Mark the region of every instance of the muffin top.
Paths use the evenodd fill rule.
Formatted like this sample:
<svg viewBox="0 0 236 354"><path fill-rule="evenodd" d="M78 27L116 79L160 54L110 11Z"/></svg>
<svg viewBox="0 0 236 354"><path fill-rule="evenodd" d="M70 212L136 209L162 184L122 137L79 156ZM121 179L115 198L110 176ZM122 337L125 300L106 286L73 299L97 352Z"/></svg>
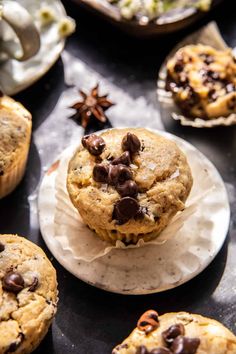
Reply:
<svg viewBox="0 0 236 354"><path fill-rule="evenodd" d="M209 46L199 44L197 45L188 45L178 50L174 56L167 63L167 79L166 88L171 91L176 101L180 106L184 114L188 116L206 118L215 118L221 116L227 116L231 113L236 111L236 62L231 49L223 50L217 50Z"/></svg>
<svg viewBox="0 0 236 354"><path fill-rule="evenodd" d="M91 213L91 217L96 221L97 226L106 229L116 229L122 232L133 232L136 227L142 232L141 224L145 232L151 232L159 218L164 214L169 215L183 209L185 200L188 195L192 185L192 175L185 156L174 142L143 128L135 129L111 129L98 136L94 135L82 138L84 146L80 146L69 163L67 186L73 204L81 211L86 211L87 215ZM99 138L101 151L92 151ZM86 148L86 141L90 141L88 145Z"/></svg>
<svg viewBox="0 0 236 354"><path fill-rule="evenodd" d="M31 122L31 115L21 104L6 96L2 96L0 99L0 175L3 175L6 170L14 166L14 161L16 161L20 154L21 149L24 149L26 145L28 145L30 140L32 120Z"/></svg>
<svg viewBox="0 0 236 354"><path fill-rule="evenodd" d="M42 250L36 245L22 237L14 235L0 235L0 353L14 352L18 353L29 352L24 351L31 336L44 331L44 326L48 326L52 318L56 311L57 297L57 289L56 272L52 265Z"/></svg>
<svg viewBox="0 0 236 354"><path fill-rule="evenodd" d="M230 331L217 321L198 315L184 312L174 313L168 313L159 317L157 312L153 310L149 310L142 315L138 322L137 327L123 343L119 345L113 350L112 354L232 354L236 353L236 338Z"/></svg>

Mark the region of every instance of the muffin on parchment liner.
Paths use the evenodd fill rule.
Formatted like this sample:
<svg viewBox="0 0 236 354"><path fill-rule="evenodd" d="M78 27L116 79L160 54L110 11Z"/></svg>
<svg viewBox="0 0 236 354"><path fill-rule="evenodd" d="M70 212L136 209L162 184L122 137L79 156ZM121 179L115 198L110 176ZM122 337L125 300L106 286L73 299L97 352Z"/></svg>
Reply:
<svg viewBox="0 0 236 354"><path fill-rule="evenodd" d="M137 327L123 343L117 346L112 352L112 354L232 354L236 353L236 336L220 323L212 319L207 318L200 315L183 312L175 313L167 313L161 316L154 310L149 310L142 315L137 323Z"/></svg>
<svg viewBox="0 0 236 354"><path fill-rule="evenodd" d="M119 240L129 243L136 243L141 239L148 241L158 236L177 212L183 210L192 186L192 175L186 157L174 142L147 130L142 128L136 129L111 129L98 136L94 134L83 138L82 144L71 159L68 170L67 185L68 192L72 202L79 212L84 222L97 233L100 238L115 244Z"/></svg>
<svg viewBox="0 0 236 354"><path fill-rule="evenodd" d="M51 324L57 308L58 293L57 286L56 272L51 263L47 258L44 252L36 245L24 238L16 235L6 235L0 235L0 354L8 353L23 354L29 354L38 346L46 334Z"/></svg>
<svg viewBox="0 0 236 354"><path fill-rule="evenodd" d="M221 36L215 23L210 24L183 40L171 53L161 68L159 73L158 86L158 96L161 106L162 116L169 115L176 120L180 120L180 124L196 127L211 127L221 125L229 125L236 124L236 82L235 78L236 64L234 55L231 49L227 47Z"/></svg>
<svg viewBox="0 0 236 354"><path fill-rule="evenodd" d="M0 199L12 192L20 182L24 174L29 150L31 135L32 124L31 115L20 103L5 95L1 95L0 100Z"/></svg>

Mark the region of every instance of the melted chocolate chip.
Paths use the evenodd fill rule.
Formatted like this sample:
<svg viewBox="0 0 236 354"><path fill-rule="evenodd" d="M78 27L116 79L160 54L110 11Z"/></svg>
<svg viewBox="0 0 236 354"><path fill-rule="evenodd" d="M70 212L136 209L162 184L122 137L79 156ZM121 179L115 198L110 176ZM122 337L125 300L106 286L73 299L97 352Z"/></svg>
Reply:
<svg viewBox="0 0 236 354"><path fill-rule="evenodd" d="M0 242L0 252L3 252L5 249L5 245Z"/></svg>
<svg viewBox="0 0 236 354"><path fill-rule="evenodd" d="M90 154L97 156L101 154L104 150L106 145L104 139L101 137L96 135L96 134L92 134L90 135L84 136L81 141L83 146L88 150Z"/></svg>
<svg viewBox="0 0 236 354"><path fill-rule="evenodd" d="M97 182L103 183L107 183L108 181L109 166L102 164L96 164L93 169L93 179Z"/></svg>
<svg viewBox="0 0 236 354"><path fill-rule="evenodd" d="M184 63L182 59L178 59L180 60L177 60L175 65L174 66L174 71L177 73L179 73L183 71L184 67Z"/></svg>
<svg viewBox="0 0 236 354"><path fill-rule="evenodd" d="M198 348L200 344L200 340L197 338L190 338L182 336L177 336L179 337L175 338L170 348L173 353L174 354L196 354Z"/></svg>
<svg viewBox="0 0 236 354"><path fill-rule="evenodd" d="M175 324L171 326L165 331L163 331L162 336L165 342L169 345L174 341L174 339L180 335L184 335L185 331L184 326L181 324Z"/></svg>
<svg viewBox="0 0 236 354"><path fill-rule="evenodd" d="M187 90L188 98L182 104L183 109L187 111L197 104L199 103L200 99L198 94L193 90L191 86L189 86L185 89Z"/></svg>
<svg viewBox="0 0 236 354"><path fill-rule="evenodd" d="M17 338L15 342L12 342L5 353L7 354L8 353L12 353L16 351L17 350L24 339L24 334L22 333L20 333Z"/></svg>
<svg viewBox="0 0 236 354"><path fill-rule="evenodd" d="M131 163L130 153L129 151L125 151L120 157L113 159L111 163L112 165L116 165L120 164L129 166Z"/></svg>
<svg viewBox="0 0 236 354"><path fill-rule="evenodd" d="M161 347L159 348L158 348L151 350L150 354L172 354L172 352L167 348Z"/></svg>
<svg viewBox="0 0 236 354"><path fill-rule="evenodd" d="M132 179L132 173L130 169L126 166L122 165L110 165L109 167L108 180L109 184L114 185L121 184L126 181Z"/></svg>
<svg viewBox="0 0 236 354"><path fill-rule="evenodd" d="M116 187L117 190L122 197L130 196L131 197L136 198L138 193L138 188L137 184L133 181L131 180L127 180L122 184L118 184Z"/></svg>
<svg viewBox="0 0 236 354"><path fill-rule="evenodd" d="M208 97L210 101L210 102L214 102L217 98L217 94L215 89L211 89L211 91L210 89L208 93Z"/></svg>
<svg viewBox="0 0 236 354"><path fill-rule="evenodd" d="M156 329L159 325L158 313L156 311L152 310L148 310L141 316L137 324L138 329L143 331L147 334L151 332Z"/></svg>
<svg viewBox="0 0 236 354"><path fill-rule="evenodd" d="M3 288L5 291L12 292L16 294L20 292L24 287L24 280L22 276L19 273L15 272L10 272L6 274L3 279Z"/></svg>
<svg viewBox="0 0 236 354"><path fill-rule="evenodd" d="M125 197L121 199L115 204L113 212L113 219L117 220L117 222L120 226L121 225L125 223L129 220L135 216L139 209L139 205L137 201L133 198L129 197Z"/></svg>
<svg viewBox="0 0 236 354"><path fill-rule="evenodd" d="M38 278L36 277L34 277L33 281L28 290L31 292L34 292L37 288L39 284Z"/></svg>
<svg viewBox="0 0 236 354"><path fill-rule="evenodd" d="M213 56L205 53L200 54L200 57L202 57L205 64L208 65L214 62L214 60Z"/></svg>
<svg viewBox="0 0 236 354"><path fill-rule="evenodd" d="M124 138L123 137L122 144L122 148L125 152L127 150L131 152L129 153L135 153L139 151L141 146L141 145L140 141L136 135L128 132Z"/></svg>
<svg viewBox="0 0 236 354"><path fill-rule="evenodd" d="M148 350L147 349L143 344L141 347L140 345L137 349L136 354L149 354Z"/></svg>
<svg viewBox="0 0 236 354"><path fill-rule="evenodd" d="M207 76L214 80L219 80L220 78L219 74L218 73L211 70L208 70L207 72Z"/></svg>

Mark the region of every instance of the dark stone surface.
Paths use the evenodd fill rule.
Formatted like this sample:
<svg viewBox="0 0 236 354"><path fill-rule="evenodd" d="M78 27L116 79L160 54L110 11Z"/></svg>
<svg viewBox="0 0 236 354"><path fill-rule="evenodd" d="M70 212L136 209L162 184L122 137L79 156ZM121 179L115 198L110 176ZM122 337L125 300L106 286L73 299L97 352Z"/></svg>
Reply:
<svg viewBox="0 0 236 354"><path fill-rule="evenodd" d="M185 128L170 119L163 122L166 130L183 138L192 143L210 159L218 169L227 185L231 203L231 223L227 239L221 251L208 268L193 280L175 289L159 294L144 296L123 296L105 292L87 285L70 274L59 265L55 259L52 260L58 274L60 297L58 312L51 329L43 342L35 353L40 354L98 354L109 354L114 346L124 339L134 327L139 316L148 309L153 308L160 313L185 310L209 316L221 321L236 333L235 315L236 307L236 288L235 284L236 268L236 188L236 165L236 127L210 129L201 129ZM156 98L156 79L159 67L168 52L181 38L211 18L216 19L226 41L232 46L236 46L236 30L235 13L231 7L231 2L227 1L203 21L179 34L160 40L154 39L145 41L132 38L122 33L83 11L78 10L76 6L65 0L68 13L78 21L77 32L67 41L67 50L88 64L91 68L110 80L134 97L144 96L148 101L157 107ZM0 202L0 233L16 233L24 235L41 246L47 253L52 258L41 237L39 230L30 221L28 197L39 183L42 173L41 158L33 139L26 176L14 193ZM59 60L46 76L31 88L17 96L34 114L34 133L46 119L57 103L60 95L65 89L62 60ZM44 90L49 85L51 90ZM143 121L137 117L142 125Z"/></svg>

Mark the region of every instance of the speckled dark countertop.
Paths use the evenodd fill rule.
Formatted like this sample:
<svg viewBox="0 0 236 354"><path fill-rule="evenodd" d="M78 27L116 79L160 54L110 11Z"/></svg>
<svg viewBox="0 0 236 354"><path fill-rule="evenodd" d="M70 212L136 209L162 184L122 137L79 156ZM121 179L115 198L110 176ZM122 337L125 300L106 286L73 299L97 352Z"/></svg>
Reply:
<svg viewBox="0 0 236 354"><path fill-rule="evenodd" d="M69 86L75 83L90 87L90 73L92 83L103 76L104 88L111 90L113 98L120 99L122 107L110 111L109 115L112 126L119 126L119 113L122 117L121 124L140 125L162 128L185 139L193 144L213 162L220 172L227 186L231 207L231 220L229 233L226 242L217 257L207 269L193 280L178 288L159 294L144 296L125 296L112 294L89 286L71 275L53 259L58 275L60 298L58 313L50 331L36 352L38 354L109 354L114 346L127 336L134 327L140 314L150 308L157 309L160 313L184 310L203 314L221 321L236 333L235 313L236 309L236 178L236 127L218 128L210 130L185 128L170 119L162 122L157 112L158 106L156 100L156 79L159 67L169 50L184 36L200 26L199 23L190 29L162 40L138 40L121 33L91 15L81 11L68 0L64 0L68 13L78 20L77 32L68 40L63 59L60 59L45 77L32 87L17 96L33 114L34 133L26 175L22 183L13 194L0 202L0 233L16 233L24 235L41 246L51 258L42 239L38 228L36 204L37 187L44 170L59 152L72 140L76 140L76 134L80 135L81 129L76 127L74 122L65 118L69 111L60 108L75 95L75 89ZM224 1L223 5L202 22L212 19L216 20L227 43L232 46L236 46L236 29L235 14L229 1ZM74 59L82 71L82 75L76 78L70 77L70 66Z"/></svg>

